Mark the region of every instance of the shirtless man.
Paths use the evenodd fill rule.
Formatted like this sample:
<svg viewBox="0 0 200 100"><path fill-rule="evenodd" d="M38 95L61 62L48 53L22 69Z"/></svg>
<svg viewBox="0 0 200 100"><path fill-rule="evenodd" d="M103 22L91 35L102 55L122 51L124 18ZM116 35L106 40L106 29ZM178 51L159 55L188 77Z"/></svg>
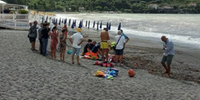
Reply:
<svg viewBox="0 0 200 100"><path fill-rule="evenodd" d="M100 46L102 50L102 60L104 63L104 61L108 61L108 44L109 46L108 41L110 39L109 34L107 28L103 28L105 29L101 32L100 38L101 36L101 46ZM103 56L106 55L106 58ZM105 59L106 59L107 60L105 60Z"/></svg>

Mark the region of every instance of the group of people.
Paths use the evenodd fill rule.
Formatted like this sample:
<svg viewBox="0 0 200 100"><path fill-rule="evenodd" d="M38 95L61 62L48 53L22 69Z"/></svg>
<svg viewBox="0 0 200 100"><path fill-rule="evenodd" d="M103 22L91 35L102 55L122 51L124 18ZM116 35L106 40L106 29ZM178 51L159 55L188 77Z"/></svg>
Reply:
<svg viewBox="0 0 200 100"><path fill-rule="evenodd" d="M45 23L41 23L39 29L37 26L37 21L34 21L32 26L32 23L30 23L29 35L28 33L29 40L31 44L31 49L32 51L36 51L35 47L35 43L37 36L40 44L39 49L40 54L44 55L45 57L47 53L47 47L49 38L51 38L51 57L56 59L56 49L58 42L59 39L60 43L59 41L60 56L60 60L63 60L64 62L64 58L66 46L67 32L68 31L67 28L66 24L62 29L62 32L60 33L58 33L57 23L56 22L52 28L49 27L50 24L46 22Z"/></svg>
<svg viewBox="0 0 200 100"><path fill-rule="evenodd" d="M37 36L37 32L38 34L38 39L40 43L39 50L39 51L42 55L46 56L48 42L49 38L51 39L51 43L50 48L51 46L51 57L56 59L56 56L57 44L60 51L60 60L64 61L65 59L66 44L67 34L68 32L67 25L64 25L61 32L59 34L57 24L56 22L53 27L49 29L49 23L42 23L41 22L39 30L37 27L37 21L34 21L33 24L34 25L30 24L29 34L28 35L31 45L31 50L35 51L35 43ZM94 57L94 59L100 59L105 63L109 62L108 55L109 50L113 49L115 56L115 62L117 66L121 66L122 64L124 48L125 48L126 44L129 40L129 37L123 33L123 30L119 30L117 34L117 36L115 36L115 41L113 46L111 46L109 42L110 38L107 28L104 28L100 35L100 42L98 43L89 39L88 42L84 48L83 53L82 51L82 56ZM165 73L167 73L170 77L170 66L174 55L174 51L173 42L164 36L162 36L161 39L164 43L164 47L163 48L165 51L161 63L166 70ZM76 54L77 64L80 65L79 58L81 49L81 45L83 41L84 41L83 36L81 33L81 29L77 27L77 32L71 36L70 36L69 40L72 44L73 49L72 52L72 64L74 64L74 57ZM167 65L164 63L167 62Z"/></svg>
<svg viewBox="0 0 200 100"><path fill-rule="evenodd" d="M48 40L51 39L51 45L50 43L51 53L51 57L55 59L56 59L56 56L57 46L60 51L60 59L61 61L65 61L65 59L66 43L68 32L67 24L66 26L65 24L61 31L59 34L57 23L54 23L54 26L50 28L49 26L50 24L46 22L45 23L41 23L39 29L37 26L37 21L34 21L32 26L32 23L30 23L30 27L28 37L31 44L31 49L32 51L36 51L35 47L35 43L37 36L40 43L39 50L40 54L44 55L45 57L47 54L47 50ZM81 45L83 41L83 37L81 33L80 34L81 30L79 27L77 30L77 33L72 35L69 39L70 41L73 45L72 60L73 65L74 63L74 56L76 53L77 57L77 64L79 64L80 66L79 60L79 56Z"/></svg>

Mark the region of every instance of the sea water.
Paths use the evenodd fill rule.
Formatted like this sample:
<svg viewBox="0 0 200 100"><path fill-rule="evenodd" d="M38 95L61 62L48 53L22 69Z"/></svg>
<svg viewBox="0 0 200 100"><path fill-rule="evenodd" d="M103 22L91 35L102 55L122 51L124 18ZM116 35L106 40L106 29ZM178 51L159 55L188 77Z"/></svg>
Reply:
<svg viewBox="0 0 200 100"><path fill-rule="evenodd" d="M198 14L109 14L101 13L103 14L94 13L96 14L88 13L81 13L79 14L56 14L57 19L58 18L66 18L68 19L77 20L77 24L76 25L78 26L80 20L83 20L83 26L85 26L86 22L86 21L90 21L90 29L93 29L93 24L94 20L97 24L98 21L103 23L103 27L106 27L107 22L111 23L111 30L109 31L117 32L118 26L121 21L121 29L123 29L125 34L131 34L137 36L154 40L159 40L160 42L160 38L163 34L175 42L178 43L199 48L200 48L200 15ZM97 25L96 24L94 29L96 29Z"/></svg>

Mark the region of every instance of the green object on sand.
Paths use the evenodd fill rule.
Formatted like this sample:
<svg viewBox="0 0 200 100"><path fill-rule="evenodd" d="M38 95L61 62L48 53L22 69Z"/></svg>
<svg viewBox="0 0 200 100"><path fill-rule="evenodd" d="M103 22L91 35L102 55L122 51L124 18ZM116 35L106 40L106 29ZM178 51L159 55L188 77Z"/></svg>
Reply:
<svg viewBox="0 0 200 100"><path fill-rule="evenodd" d="M90 58L93 60L96 60L96 57L94 56Z"/></svg>
<svg viewBox="0 0 200 100"><path fill-rule="evenodd" d="M71 51L67 51L68 54L71 54L73 52Z"/></svg>

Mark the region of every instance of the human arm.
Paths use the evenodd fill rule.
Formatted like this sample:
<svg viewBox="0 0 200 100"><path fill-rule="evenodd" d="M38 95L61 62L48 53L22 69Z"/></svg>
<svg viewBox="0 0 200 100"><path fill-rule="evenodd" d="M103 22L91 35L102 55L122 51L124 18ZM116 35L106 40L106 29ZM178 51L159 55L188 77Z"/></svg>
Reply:
<svg viewBox="0 0 200 100"><path fill-rule="evenodd" d="M73 43L72 38L70 36L69 40L71 43L72 45Z"/></svg>
<svg viewBox="0 0 200 100"><path fill-rule="evenodd" d="M166 45L165 49L165 53L167 53L171 51L173 47L173 44L174 43L170 42Z"/></svg>
<svg viewBox="0 0 200 100"><path fill-rule="evenodd" d="M107 34L107 40L110 40L110 37L108 31Z"/></svg>
<svg viewBox="0 0 200 100"><path fill-rule="evenodd" d="M81 42L77 45L80 46L84 39L82 38L81 37Z"/></svg>

